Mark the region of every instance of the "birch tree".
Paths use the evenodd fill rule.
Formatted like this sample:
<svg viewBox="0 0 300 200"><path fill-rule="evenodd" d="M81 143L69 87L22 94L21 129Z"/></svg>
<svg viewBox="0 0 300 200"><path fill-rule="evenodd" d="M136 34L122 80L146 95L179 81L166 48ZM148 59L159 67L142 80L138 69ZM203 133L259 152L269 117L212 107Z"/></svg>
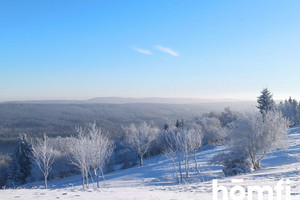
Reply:
<svg viewBox="0 0 300 200"><path fill-rule="evenodd" d="M190 128L188 136L189 138L189 151L191 151L193 155L195 164L195 168L198 173L200 173L200 170L198 166L197 156L197 152L202 145L203 133L201 127L198 126L194 124L195 125L191 128Z"/></svg>
<svg viewBox="0 0 300 200"><path fill-rule="evenodd" d="M103 134L100 128L96 126L96 122L88 124L88 136L90 140L89 154L90 156L90 164L94 174L97 178L97 185L98 189L100 187L99 182L99 169L100 171L105 185L105 180L103 170L104 167L107 163L113 152L114 148L113 142L107 137Z"/></svg>
<svg viewBox="0 0 300 200"><path fill-rule="evenodd" d="M178 128L169 126L169 128L168 130L164 132L164 137L167 145L165 150L164 151L165 155L167 155L172 160L174 168L174 170L176 174L178 183L183 183L183 179L182 162L184 158L184 138L180 131L178 131ZM178 167L178 171L177 171L176 167ZM179 173L179 177L178 175L178 172L180 172Z"/></svg>
<svg viewBox="0 0 300 200"><path fill-rule="evenodd" d="M90 147L90 144L87 137L85 135L84 129L81 127L76 127L75 129L78 135L77 138L72 137L70 140L69 146L70 150L70 162L80 170L82 177L82 183L83 189L89 185L88 175L89 169L89 164L90 156L88 151Z"/></svg>
<svg viewBox="0 0 300 200"><path fill-rule="evenodd" d="M32 148L33 158L43 175L44 176L45 188L46 189L48 188L47 181L49 174L50 170L51 172L53 161L54 163L54 152L52 147L49 142L49 138L44 134L43 139L37 139L36 142L32 142Z"/></svg>
<svg viewBox="0 0 300 200"><path fill-rule="evenodd" d="M91 170L97 179L97 187L100 188L99 181L99 171L100 171L105 184L105 180L103 170L113 152L114 148L113 142L104 134L99 127L97 127L95 122L89 123L86 127L82 128L83 127L76 127L75 129L77 133L77 137L71 138L69 146L70 148L70 159L71 163L79 169L81 173L82 177L82 184L83 188L89 188L89 173L92 179L93 177Z"/></svg>
<svg viewBox="0 0 300 200"><path fill-rule="evenodd" d="M170 128L166 131L164 132L165 136L164 136L167 143L167 150L166 148L165 153L169 153L170 155L174 154L177 158L178 168L179 168L180 180L179 182L182 182L182 172L181 163L183 159L184 161L185 171L185 175L187 179L190 175L189 173L190 167L190 162L191 154L193 154L194 159L195 163L195 167L198 173L200 173L198 166L197 158L196 153L198 149L202 146L202 136L203 138L202 130L200 126L194 123L189 123L185 122L187 123L182 123L181 122L182 126L177 126L177 122L175 126L169 126Z"/></svg>
<svg viewBox="0 0 300 200"><path fill-rule="evenodd" d="M129 148L133 149L138 155L138 156L140 160L140 166L143 166L143 158L144 156L148 151L151 146L152 142L156 139L159 131L159 129L155 127L152 127L145 122L143 122L143 123L137 126L133 124L131 124L127 127L124 128L126 133L125 140Z"/></svg>

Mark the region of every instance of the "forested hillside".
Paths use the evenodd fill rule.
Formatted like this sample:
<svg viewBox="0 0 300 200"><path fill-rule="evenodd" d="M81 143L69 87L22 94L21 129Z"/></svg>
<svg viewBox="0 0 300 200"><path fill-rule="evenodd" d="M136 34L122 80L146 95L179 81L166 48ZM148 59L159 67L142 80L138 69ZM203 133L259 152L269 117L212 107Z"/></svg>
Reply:
<svg viewBox="0 0 300 200"><path fill-rule="evenodd" d="M14 147L15 142L20 133L25 133L30 136L46 134L51 137L60 136L69 136L75 133L74 127L83 125L96 120L97 124L104 130L109 132L111 138L117 138L122 130L121 127L130 123L138 123L144 121L152 122L162 127L166 119L172 120L181 119L187 120L201 115L204 113L212 111L220 111L225 107L230 106L231 108L239 110L251 107L251 102L244 102L232 103L212 103L190 104L102 104L50 104L4 103L0 104L0 152L10 152Z"/></svg>

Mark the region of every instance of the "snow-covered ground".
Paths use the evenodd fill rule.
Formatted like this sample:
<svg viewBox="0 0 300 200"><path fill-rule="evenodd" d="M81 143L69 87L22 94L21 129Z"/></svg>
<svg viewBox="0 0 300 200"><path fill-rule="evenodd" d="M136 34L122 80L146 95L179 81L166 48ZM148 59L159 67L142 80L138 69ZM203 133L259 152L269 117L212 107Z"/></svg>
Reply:
<svg viewBox="0 0 300 200"><path fill-rule="evenodd" d="M82 199L91 200L95 199L112 200L122 199L126 200L139 199L186 199L211 200L213 195L212 190L212 179L218 179L219 185L224 185L230 190L236 183L232 183L232 179L244 179L243 183L237 183L247 189L248 186L269 186L274 187L279 180L284 179L291 179L291 199L300 199L300 126L290 129L289 140L289 145L288 149L278 151L268 154L262 162L263 169L244 175L240 175L232 177L223 177L220 166L212 166L208 163L211 158L219 152L227 148L221 145L217 146L207 146L201 149L198 153L199 162L201 166L202 174L198 175L193 169L192 171L191 178L187 179L183 185L174 184L173 178L172 163L168 158L158 156L145 160L145 167L135 167L106 174L106 185L104 189L102 181L101 183L102 189L90 189L84 190L82 189L80 176L75 176L59 180L54 180L49 182L50 189L44 190L42 182L37 182L25 185L23 189L14 189L0 190L0 200L21 199L27 200L41 199L45 200L56 199ZM93 188L92 182L89 188ZM276 195L274 192L274 200ZM191 159L191 166L193 164Z"/></svg>

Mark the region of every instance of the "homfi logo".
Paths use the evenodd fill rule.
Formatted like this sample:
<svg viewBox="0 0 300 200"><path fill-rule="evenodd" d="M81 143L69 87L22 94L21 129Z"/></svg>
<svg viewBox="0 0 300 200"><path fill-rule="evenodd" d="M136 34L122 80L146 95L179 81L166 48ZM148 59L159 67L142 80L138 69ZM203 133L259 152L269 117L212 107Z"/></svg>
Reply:
<svg viewBox="0 0 300 200"><path fill-rule="evenodd" d="M218 181L219 180L215 179L212 181L213 193L213 200L261 200L265 199L270 200L291 200L291 187L290 185L291 183L289 179L283 180L282 179L277 182L276 186L273 187L269 186L244 186L238 185L244 182L244 180L242 179L233 179L231 182L235 184L235 185L229 188L225 186L219 185L218 186ZM222 193L220 194L219 195L220 199L219 197L218 199L218 193Z"/></svg>

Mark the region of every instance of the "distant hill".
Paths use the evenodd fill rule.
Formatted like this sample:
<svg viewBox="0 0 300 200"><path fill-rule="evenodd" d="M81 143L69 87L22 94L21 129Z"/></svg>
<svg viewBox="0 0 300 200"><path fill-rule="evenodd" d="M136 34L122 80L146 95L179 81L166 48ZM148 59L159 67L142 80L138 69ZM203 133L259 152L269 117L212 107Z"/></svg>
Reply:
<svg viewBox="0 0 300 200"><path fill-rule="evenodd" d="M232 99L211 99L189 98L161 98L157 97L143 98L134 98L112 97L96 97L98 98L94 98L86 100L39 100L19 101L15 101L3 102L6 103L17 103L44 104L89 104L93 103L102 104L122 104L143 103L168 104L192 104L213 103L237 103L252 104L255 102L249 101L243 101Z"/></svg>
<svg viewBox="0 0 300 200"><path fill-rule="evenodd" d="M132 98L112 97L98 97L91 99L87 100L87 102L92 103L111 103L115 104L134 103L148 103L167 104L197 104L201 103L218 102L233 102L238 100L224 99L215 100L209 99L189 98L161 98L157 97L143 98Z"/></svg>

